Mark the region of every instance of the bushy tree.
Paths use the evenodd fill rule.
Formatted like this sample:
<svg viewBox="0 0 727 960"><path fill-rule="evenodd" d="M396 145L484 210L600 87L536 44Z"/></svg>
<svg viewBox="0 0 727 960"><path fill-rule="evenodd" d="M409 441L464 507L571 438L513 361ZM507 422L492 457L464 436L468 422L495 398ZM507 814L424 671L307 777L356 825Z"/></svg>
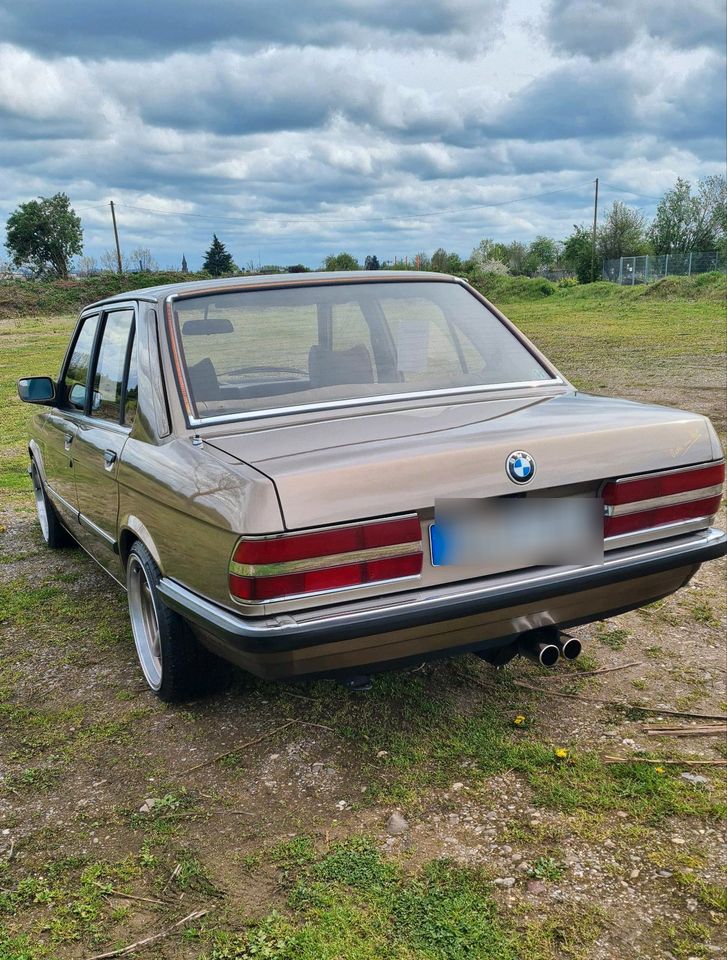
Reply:
<svg viewBox="0 0 727 960"><path fill-rule="evenodd" d="M326 271L355 271L361 269L359 262L354 256L344 251L336 255L330 255L326 257L323 266Z"/></svg>
<svg viewBox="0 0 727 960"><path fill-rule="evenodd" d="M557 261L559 256L559 246L557 242L551 238L542 235L537 237L529 246L525 262L526 272L534 274L543 269L552 268Z"/></svg>
<svg viewBox="0 0 727 960"><path fill-rule="evenodd" d="M364 268L366 270L380 270L380 263L376 255L367 255L365 259Z"/></svg>
<svg viewBox="0 0 727 960"><path fill-rule="evenodd" d="M507 264L511 273L515 275L525 275L528 271L528 247L523 243L518 241L514 241L507 246Z"/></svg>
<svg viewBox="0 0 727 960"><path fill-rule="evenodd" d="M286 267L286 272L291 273L302 273L309 272L309 268L304 265L305 264L298 263Z"/></svg>
<svg viewBox="0 0 727 960"><path fill-rule="evenodd" d="M580 283L587 283L601 275L596 264L596 276L592 278L592 232L582 225L574 225L574 232L565 240L562 256L563 262L574 271Z"/></svg>
<svg viewBox="0 0 727 960"><path fill-rule="evenodd" d="M430 269L434 271L449 274L460 274L464 271L464 266L460 256L454 252L449 252L443 248L438 248L432 255L430 259Z"/></svg>
<svg viewBox="0 0 727 960"><path fill-rule="evenodd" d="M213 239L209 250L205 253L205 257L202 269L208 272L214 277L220 276L234 272L236 268L232 256L227 250L224 244L213 233Z"/></svg>
<svg viewBox="0 0 727 960"><path fill-rule="evenodd" d="M637 210L619 201L615 201L607 212L597 235L597 249L598 259L616 259L621 257L642 255L648 251L648 243L645 232L645 221L643 215Z"/></svg>
<svg viewBox="0 0 727 960"><path fill-rule="evenodd" d="M674 187L666 192L658 205L655 217L649 230L649 236L655 253L660 254L693 251L707 251L721 246L727 232L727 177L715 175L699 181L696 192L692 194L691 184L679 177Z"/></svg>
<svg viewBox="0 0 727 960"><path fill-rule="evenodd" d="M16 267L27 266L38 276L46 274L62 278L67 278L71 257L82 254L83 244L83 234L80 219L71 208L69 197L63 192L48 198L41 197L20 205L8 218L6 246Z"/></svg>

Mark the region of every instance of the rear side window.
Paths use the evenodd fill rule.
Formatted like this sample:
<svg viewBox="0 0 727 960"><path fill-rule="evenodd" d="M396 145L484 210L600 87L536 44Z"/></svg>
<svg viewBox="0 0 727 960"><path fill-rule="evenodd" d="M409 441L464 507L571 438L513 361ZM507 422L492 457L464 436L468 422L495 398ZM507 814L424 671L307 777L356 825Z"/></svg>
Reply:
<svg viewBox="0 0 727 960"><path fill-rule="evenodd" d="M67 365L64 377L64 384L65 400L67 404L76 409L82 410L85 406L87 382L93 346L99 319L98 314L82 319L78 328L72 352Z"/></svg>
<svg viewBox="0 0 727 960"><path fill-rule="evenodd" d="M128 352L133 331L134 314L133 310L120 310L109 313L106 317L93 379L93 391L91 407L91 415L105 420L120 421L123 396L122 392L127 364Z"/></svg>
<svg viewBox="0 0 727 960"><path fill-rule="evenodd" d="M133 425L136 415L138 403L138 366L137 355L138 357L137 338L132 331L133 342L129 356L129 364L124 397L124 417L123 421L125 425L130 427Z"/></svg>

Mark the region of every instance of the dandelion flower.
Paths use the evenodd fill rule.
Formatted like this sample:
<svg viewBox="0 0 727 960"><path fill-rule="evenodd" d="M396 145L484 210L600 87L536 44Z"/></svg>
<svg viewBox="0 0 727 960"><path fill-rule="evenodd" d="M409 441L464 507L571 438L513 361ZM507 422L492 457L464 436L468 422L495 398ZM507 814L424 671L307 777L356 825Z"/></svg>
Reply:
<svg viewBox="0 0 727 960"><path fill-rule="evenodd" d="M526 718L522 715L518 715L514 718L513 722L515 726L521 726L525 724L526 720Z"/></svg>
<svg viewBox="0 0 727 960"><path fill-rule="evenodd" d="M654 768L654 769L657 774L664 774L665 772L665 768L661 766L658 766Z"/></svg>
<svg viewBox="0 0 727 960"><path fill-rule="evenodd" d="M554 751L555 756L560 759L565 759L569 756L569 751L565 748L561 747L556 747Z"/></svg>

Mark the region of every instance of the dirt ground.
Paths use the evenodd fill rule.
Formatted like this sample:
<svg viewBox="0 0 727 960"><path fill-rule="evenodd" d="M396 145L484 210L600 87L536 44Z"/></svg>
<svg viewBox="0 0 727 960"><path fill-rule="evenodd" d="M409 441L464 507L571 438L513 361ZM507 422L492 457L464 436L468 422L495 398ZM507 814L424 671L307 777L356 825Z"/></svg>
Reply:
<svg viewBox="0 0 727 960"><path fill-rule="evenodd" d="M579 664L546 672L519 658L499 672L471 657L426 666L411 674L383 676L370 694L353 694L332 683L265 684L234 673L227 690L178 708L161 705L146 689L135 661L122 592L78 549L51 554L42 545L29 496L2 510L0 734L0 958L85 958L151 936L198 909L211 911L136 954L159 958L248 957L253 952L225 953L214 938L281 911L293 925L308 922L289 902L290 878L302 866L295 843L304 836L320 858L344 838L369 837L382 857L412 874L438 857L485 870L501 921L519 933L519 956L659 960L724 956L727 948L724 908L725 850L724 767L674 763L725 759L725 736L650 736L646 725L710 723L657 710L720 716L726 712L724 563L705 565L685 590L649 608L575 630L586 651ZM616 385L623 395L705 411L724 427L723 387L715 367L701 383L688 376ZM628 774L604 761L609 756L629 758ZM395 956L458 957L460 953L414 952ZM361 955L352 951L324 954L342 960ZM613 702L651 708L650 712L611 706ZM397 810L406 821L398 827L389 820Z"/></svg>

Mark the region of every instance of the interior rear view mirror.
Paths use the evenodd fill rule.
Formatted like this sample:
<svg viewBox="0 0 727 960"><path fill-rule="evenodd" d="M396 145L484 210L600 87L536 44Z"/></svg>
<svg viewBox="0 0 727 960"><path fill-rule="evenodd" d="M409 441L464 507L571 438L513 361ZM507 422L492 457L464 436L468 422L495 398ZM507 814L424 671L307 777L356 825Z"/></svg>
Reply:
<svg viewBox="0 0 727 960"><path fill-rule="evenodd" d="M235 332L231 321L227 318L217 318L209 317L205 318L185 321L182 326L182 332L184 336L201 336L217 334L227 334Z"/></svg>
<svg viewBox="0 0 727 960"><path fill-rule="evenodd" d="M46 376L27 377L18 380L17 387L18 395L22 401L29 403L42 404L51 404L55 398L55 385L52 379Z"/></svg>

